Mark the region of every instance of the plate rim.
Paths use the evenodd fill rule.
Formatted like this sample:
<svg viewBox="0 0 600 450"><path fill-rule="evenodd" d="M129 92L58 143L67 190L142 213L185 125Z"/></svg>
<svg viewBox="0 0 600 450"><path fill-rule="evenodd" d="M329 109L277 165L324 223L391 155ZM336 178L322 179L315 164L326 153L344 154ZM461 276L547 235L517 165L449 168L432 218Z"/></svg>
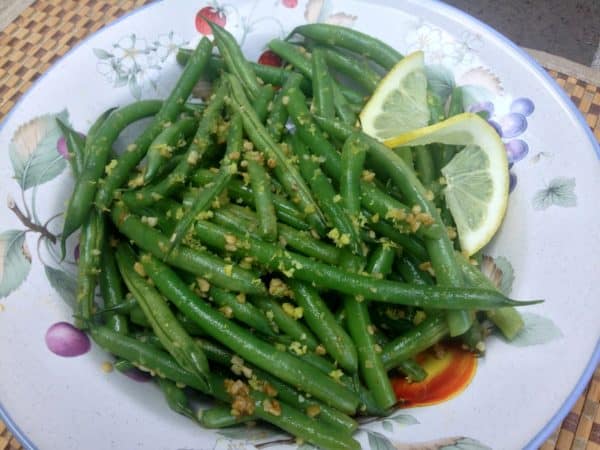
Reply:
<svg viewBox="0 0 600 450"><path fill-rule="evenodd" d="M440 0L420 0L421 5L437 7L461 18L483 29L509 48L543 79L547 88L557 94L562 106L575 120L583 130L597 157L600 161L600 145L582 114L566 93L533 57L506 36L491 26L466 12L459 9ZM577 382L558 410L546 424L525 446L524 450L535 450L548 439L551 434L560 424L570 411L589 382L596 368L600 363L600 338L599 338L587 364ZM40 83L55 69L57 65L83 45L93 38L130 17L168 0L157 0L128 12L97 30L78 42L48 68L17 101L5 116L0 124L0 132L4 127L12 115L35 88ZM11 417L0 399L0 418L6 425L8 429L20 442L25 450L39 450ZM374 0L381 5L397 9L397 5L388 4L385 0ZM369 0L354 0L367 4Z"/></svg>

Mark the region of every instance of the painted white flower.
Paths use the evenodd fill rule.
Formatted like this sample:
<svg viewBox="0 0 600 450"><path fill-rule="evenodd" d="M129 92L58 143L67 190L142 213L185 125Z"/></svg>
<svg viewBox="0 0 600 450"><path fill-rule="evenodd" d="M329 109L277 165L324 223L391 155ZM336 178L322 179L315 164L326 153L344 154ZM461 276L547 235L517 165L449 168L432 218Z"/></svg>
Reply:
<svg viewBox="0 0 600 450"><path fill-rule="evenodd" d="M160 61L164 61L173 54L176 54L177 50L188 43L180 36L171 31L167 34L161 34L155 42L156 54Z"/></svg>
<svg viewBox="0 0 600 450"><path fill-rule="evenodd" d="M118 84L119 80L124 77L126 78L127 76L122 70L117 59L114 58L107 59L98 61L96 66L99 73L110 83L114 84Z"/></svg>
<svg viewBox="0 0 600 450"><path fill-rule="evenodd" d="M443 39L442 32L440 29L431 27L430 25L424 24L417 28L414 32L409 33L406 38L407 45L410 52L421 50L427 53L439 50Z"/></svg>
<svg viewBox="0 0 600 450"><path fill-rule="evenodd" d="M127 72L134 72L139 67L143 67L150 64L148 60L149 56L152 52L152 49L148 47L146 40L144 39L137 38L135 34L131 34L120 39L114 46L113 53L122 71Z"/></svg>

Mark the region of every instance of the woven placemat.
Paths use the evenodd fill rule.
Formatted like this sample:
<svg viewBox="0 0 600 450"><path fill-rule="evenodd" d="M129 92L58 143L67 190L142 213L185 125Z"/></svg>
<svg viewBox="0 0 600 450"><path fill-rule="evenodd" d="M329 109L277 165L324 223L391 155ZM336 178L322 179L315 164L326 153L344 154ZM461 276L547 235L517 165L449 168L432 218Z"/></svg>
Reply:
<svg viewBox="0 0 600 450"><path fill-rule="evenodd" d="M79 41L108 23L137 7L152 2L152 0L37 0L0 33L0 121L15 104L20 96L27 91L39 76ZM592 380L562 424L540 450L600 450L600 366L595 372ZM550 70L550 74L567 93L583 114L596 137L600 142L600 87L577 79L569 75ZM0 420L0 450L17 450L22 448L20 443L12 436L4 423Z"/></svg>

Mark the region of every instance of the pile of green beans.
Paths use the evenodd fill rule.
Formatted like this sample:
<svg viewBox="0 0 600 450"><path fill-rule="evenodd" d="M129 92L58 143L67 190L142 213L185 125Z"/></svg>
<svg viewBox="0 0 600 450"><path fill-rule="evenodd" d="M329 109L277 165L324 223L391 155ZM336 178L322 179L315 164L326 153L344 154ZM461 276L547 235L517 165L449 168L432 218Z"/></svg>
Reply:
<svg viewBox="0 0 600 450"><path fill-rule="evenodd" d="M97 344L116 357L119 370L139 368L153 374L171 409L211 429L258 420L265 421L309 443L327 449L357 449L361 446L352 436L357 427L356 415L384 415L398 403L389 379L399 372L418 381L428 376L414 357L444 340L454 340L476 351L482 350L482 320L490 320L511 340L524 324L515 307L536 303L509 299L499 291L461 253L456 239L447 232L445 205L434 185L443 161L458 149L446 149L434 158L429 146L395 152L360 132L356 116L385 73L403 57L386 44L353 30L325 24L304 25L293 31L303 42L274 40L267 45L285 61L286 68L266 67L247 61L232 34L212 23L214 43L204 37L195 50L181 50L177 59L184 67L179 81L166 101L146 100L102 112L85 139L62 123L76 183L65 217L62 245L77 228L81 230L76 325L87 331ZM124 127L150 116L150 125L118 156L111 148ZM194 389L217 400L213 409L195 411L188 397ZM213 94L200 105L189 97L200 79L212 82ZM446 115L439 99L430 97L437 121ZM103 302L96 302L95 287L99 287ZM449 114L458 113L456 100Z"/></svg>

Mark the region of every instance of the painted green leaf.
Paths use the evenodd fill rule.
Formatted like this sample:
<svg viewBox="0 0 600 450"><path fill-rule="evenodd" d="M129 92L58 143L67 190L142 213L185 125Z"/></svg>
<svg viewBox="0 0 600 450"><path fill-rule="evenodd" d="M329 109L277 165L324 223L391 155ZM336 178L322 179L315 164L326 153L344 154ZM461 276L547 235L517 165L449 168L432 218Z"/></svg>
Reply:
<svg viewBox="0 0 600 450"><path fill-rule="evenodd" d="M449 445L445 445L439 448L439 450L492 450L490 446L485 445L474 439L465 437L461 437L456 439L455 443Z"/></svg>
<svg viewBox="0 0 600 450"><path fill-rule="evenodd" d="M576 181L575 178L556 177L543 189L537 191L532 200L533 206L535 210L544 210L553 205L561 207L573 207L577 206L577 198L575 192Z"/></svg>
<svg viewBox="0 0 600 450"><path fill-rule="evenodd" d="M561 331L553 321L547 318L531 312L520 312L525 324L523 329L510 343L514 345L522 347L543 344L562 337L563 335Z"/></svg>
<svg viewBox="0 0 600 450"><path fill-rule="evenodd" d="M68 124L68 112L64 110L57 114L47 114L35 118L16 129L9 146L9 152L14 172L14 176L24 191L34 186L39 185L51 180L60 174L66 167L65 158L58 153L57 144L62 134L56 121L57 117Z"/></svg>
<svg viewBox="0 0 600 450"><path fill-rule="evenodd" d="M384 430L390 433L392 433L394 428L393 424L394 423L389 420L385 420L382 422L382 426Z"/></svg>
<svg viewBox="0 0 600 450"><path fill-rule="evenodd" d="M502 273L500 284L498 287L502 293L508 296L511 292L515 277L513 268L509 260L502 256L494 258L495 263Z"/></svg>
<svg viewBox="0 0 600 450"><path fill-rule="evenodd" d="M370 450L396 450L395 447L390 440L383 435L379 433L371 431L367 431L368 437L369 446Z"/></svg>
<svg viewBox="0 0 600 450"><path fill-rule="evenodd" d="M128 81L128 85L131 95L135 98L139 100L141 97L141 88L137 81L136 77L131 75Z"/></svg>
<svg viewBox="0 0 600 450"><path fill-rule="evenodd" d="M471 85L463 85L461 89L463 97L463 107L465 111L468 111L470 106L476 104L492 100L493 96L491 92L483 86Z"/></svg>
<svg viewBox="0 0 600 450"><path fill-rule="evenodd" d="M46 276L54 290L58 293L68 306L74 310L76 306L77 286L77 281L74 275L68 273L62 270L48 266L44 266Z"/></svg>
<svg viewBox="0 0 600 450"><path fill-rule="evenodd" d="M441 65L432 65L425 68L429 88L434 93L444 102L447 100L455 86L454 74L448 69Z"/></svg>
<svg viewBox="0 0 600 450"><path fill-rule="evenodd" d="M25 231L11 230L0 233L0 298L6 297L20 286L29 274L31 266L31 255L25 241Z"/></svg>
<svg viewBox="0 0 600 450"><path fill-rule="evenodd" d="M318 448L310 444L306 443L302 444L297 447L297 450L318 450Z"/></svg>
<svg viewBox="0 0 600 450"><path fill-rule="evenodd" d="M113 55L105 50L98 48L94 48L93 51L96 56L97 57L102 60L109 59L112 57L113 57Z"/></svg>
<svg viewBox="0 0 600 450"><path fill-rule="evenodd" d="M405 414L400 413L390 417L388 417L388 420L391 420L400 425L412 425L419 424L419 422L416 418L411 415Z"/></svg>

